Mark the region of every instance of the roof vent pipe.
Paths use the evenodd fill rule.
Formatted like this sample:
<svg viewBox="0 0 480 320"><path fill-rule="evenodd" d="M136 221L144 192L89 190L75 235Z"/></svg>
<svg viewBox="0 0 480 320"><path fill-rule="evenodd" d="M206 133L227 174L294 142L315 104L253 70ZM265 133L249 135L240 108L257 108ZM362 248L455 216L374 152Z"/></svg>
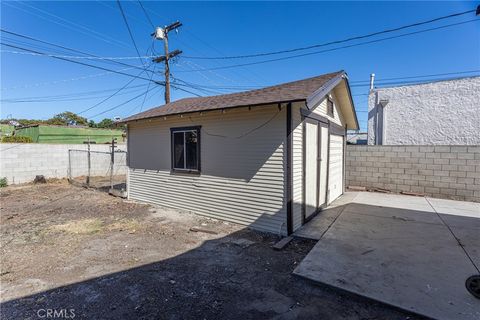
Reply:
<svg viewBox="0 0 480 320"><path fill-rule="evenodd" d="M375 75L374 73L371 73L370 78L370 90L373 90L374 85L374 81Z"/></svg>

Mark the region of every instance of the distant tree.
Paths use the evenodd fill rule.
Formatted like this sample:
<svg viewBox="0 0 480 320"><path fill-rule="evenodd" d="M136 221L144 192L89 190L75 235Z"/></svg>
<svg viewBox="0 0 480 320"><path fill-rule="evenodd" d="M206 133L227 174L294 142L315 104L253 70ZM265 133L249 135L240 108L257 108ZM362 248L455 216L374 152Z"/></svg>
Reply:
<svg viewBox="0 0 480 320"><path fill-rule="evenodd" d="M117 125L115 121L109 118L105 118L97 123L93 120L89 120L74 113L69 111L66 111L55 115L51 118L47 120L23 119L0 119L0 124L7 124L11 121L17 121L22 126L27 126L40 124L57 125L78 125L87 126L93 128L107 128L126 129L126 125Z"/></svg>
<svg viewBox="0 0 480 320"><path fill-rule="evenodd" d="M115 127L115 124L113 120L106 118L102 120L97 124L98 129L99 128L111 128Z"/></svg>
<svg viewBox="0 0 480 320"><path fill-rule="evenodd" d="M85 126L89 124L87 119L69 111L65 111L56 115L47 121L48 124L57 125L83 125Z"/></svg>

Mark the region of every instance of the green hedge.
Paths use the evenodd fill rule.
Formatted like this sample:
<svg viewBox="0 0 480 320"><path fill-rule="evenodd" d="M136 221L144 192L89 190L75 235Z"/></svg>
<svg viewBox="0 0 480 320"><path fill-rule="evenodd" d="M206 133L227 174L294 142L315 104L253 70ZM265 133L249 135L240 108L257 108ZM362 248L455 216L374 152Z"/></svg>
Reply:
<svg viewBox="0 0 480 320"><path fill-rule="evenodd" d="M31 137L23 136L6 136L2 138L2 142L7 143L32 143L33 141Z"/></svg>
<svg viewBox="0 0 480 320"><path fill-rule="evenodd" d="M6 177L2 177L4 178L0 178L0 188L7 187L8 184L7 179Z"/></svg>

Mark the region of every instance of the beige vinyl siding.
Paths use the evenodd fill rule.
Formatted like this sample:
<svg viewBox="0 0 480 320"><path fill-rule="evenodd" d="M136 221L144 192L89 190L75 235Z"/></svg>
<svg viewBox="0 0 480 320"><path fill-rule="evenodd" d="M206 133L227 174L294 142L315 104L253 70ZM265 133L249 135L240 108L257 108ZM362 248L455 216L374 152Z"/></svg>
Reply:
<svg viewBox="0 0 480 320"><path fill-rule="evenodd" d="M225 112L215 111L181 116L170 116L165 119L145 120L129 124L129 198L159 205L197 213L202 215L242 224L264 231L286 234L285 179L285 163L284 148L286 140L286 107L279 111L277 106L239 108ZM201 153L201 175L171 174L171 145L170 128L202 125L200 133Z"/></svg>
<svg viewBox="0 0 480 320"><path fill-rule="evenodd" d="M302 224L303 189L303 123L300 108L306 104L303 103L296 103L292 105L292 122L293 134L292 157L293 158L292 165L292 188L293 206L292 210L293 224L293 230L298 229Z"/></svg>
<svg viewBox="0 0 480 320"><path fill-rule="evenodd" d="M339 125L344 126L344 121L340 111L339 108L335 94L331 90L330 95L334 104L334 115L332 118L331 116L327 114L327 98L325 97L317 106L312 109L312 113L318 114L327 118L333 122Z"/></svg>
<svg viewBox="0 0 480 320"><path fill-rule="evenodd" d="M330 138L329 177L328 181L329 197L328 202L330 203L343 194L343 173L344 167L343 158L344 160L343 151L343 146L344 140L343 136L333 135L331 133Z"/></svg>

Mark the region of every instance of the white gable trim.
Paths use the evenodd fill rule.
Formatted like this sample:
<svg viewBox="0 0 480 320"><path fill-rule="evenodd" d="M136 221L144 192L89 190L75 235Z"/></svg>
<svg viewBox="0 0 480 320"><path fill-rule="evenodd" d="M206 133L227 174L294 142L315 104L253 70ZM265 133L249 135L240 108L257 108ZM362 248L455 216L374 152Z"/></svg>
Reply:
<svg viewBox="0 0 480 320"><path fill-rule="evenodd" d="M340 81L342 81L344 73L343 73L328 81L325 85L318 89L308 97L307 96L306 105L309 110L313 109L316 106L324 99L326 95L332 91Z"/></svg>

